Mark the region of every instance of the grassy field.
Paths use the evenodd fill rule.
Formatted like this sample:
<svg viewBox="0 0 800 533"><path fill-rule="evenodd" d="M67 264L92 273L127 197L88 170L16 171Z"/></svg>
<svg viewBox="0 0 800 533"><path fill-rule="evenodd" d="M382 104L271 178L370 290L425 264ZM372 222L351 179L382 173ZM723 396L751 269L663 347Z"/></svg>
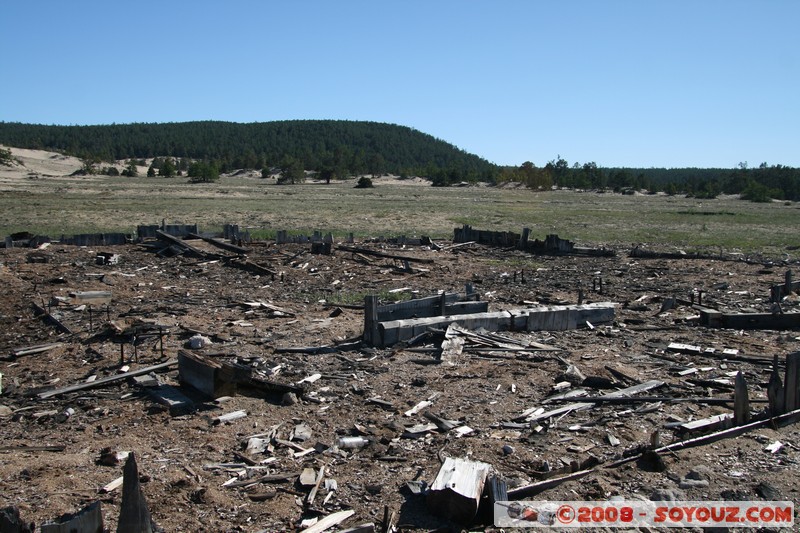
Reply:
<svg viewBox="0 0 800 533"><path fill-rule="evenodd" d="M799 245L800 205L791 203L756 204L732 198L701 200L691 198L565 191L534 192L529 190L482 187L434 188L379 178L374 189L353 189L353 180L326 185L313 183L291 186L277 186L272 181L243 177L225 177L215 184L191 185L184 178L60 177L37 177L3 181L0 187L0 237L19 230L50 235L111 231L133 232L137 224L174 223L196 223L206 231L233 222L261 237L271 237L279 230L308 233L316 229L342 236L352 232L361 237L426 235L436 238L452 238L453 228L467 223L478 229L520 232L523 227L531 228L531 236L540 238L552 232L581 244L629 247L639 243L680 247L688 251L705 249L780 254L789 246Z"/></svg>

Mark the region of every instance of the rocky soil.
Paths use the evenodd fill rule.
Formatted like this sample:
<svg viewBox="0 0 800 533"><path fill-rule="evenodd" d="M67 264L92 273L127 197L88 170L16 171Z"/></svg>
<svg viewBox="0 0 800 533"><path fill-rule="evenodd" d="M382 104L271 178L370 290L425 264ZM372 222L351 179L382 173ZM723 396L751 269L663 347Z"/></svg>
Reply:
<svg viewBox="0 0 800 533"><path fill-rule="evenodd" d="M312 255L307 245L255 243L248 260L275 270L276 276L256 275L214 260L184 256L160 257L141 245L89 249L54 244L43 251L17 248L1 250L0 369L3 373L0 418L0 507L16 506L25 520L38 524L101 499L105 526L115 531L120 506L120 489L105 493L98 490L122 475L122 464L100 459L104 451L136 453L144 495L156 523L166 531L302 531L304 520L347 509L356 512L339 529L372 521L378 530L388 515L398 531L458 530L462 527L437 516L412 489L432 482L446 456L486 461L511 489L592 464L595 472L535 495L536 499L566 500L649 499L657 493L682 500L798 500L798 426L758 429L741 436L661 456L661 462L633 461L611 469L608 464L650 444L656 430L663 445L689 437L676 431L677 424L731 411L733 403L708 405L702 398L733 398L734 375L741 370L747 380L753 414L763 411L772 359L798 350L798 331L741 331L700 327L691 300L703 290L703 304L731 312L770 311L770 285L782 282L788 265L737 261L632 259L622 250L613 258L531 256L520 252L472 245L440 249L359 242L373 250L432 259L432 264L412 264L412 272L403 271L395 261L337 250L331 255ZM503 332L519 344L543 343L559 351L466 350L450 364L436 363L436 344L374 348L354 344L363 332L363 295L377 293L384 300L462 291L470 282L493 311L541 304L575 304L581 289L586 302L616 302L614 323L556 332ZM125 381L42 400L35 393L120 373L122 364L133 370L169 360L198 333L212 342L196 352L248 366L284 384L303 382L307 394L297 399L250 389L222 402L203 397L183 385L180 390L196 401L196 412L172 414L140 385ZM523 412L536 407L555 408L562 403L543 404L558 382L573 381L572 390L586 385L628 387L611 368L639 382L656 379L666 384L644 395L694 399L604 404L530 424L518 423ZM433 401L428 411L467 427L446 432L430 427L424 413L404 414L423 400ZM157 336L138 338L136 350L116 333L142 323L166 331L162 352ZM312 503L298 477L305 468L324 469L324 479ZM81 305L70 295L83 291L111 291L109 305ZM73 333L64 333L34 314L33 303L46 307ZM365 436L370 444L356 449L337 446L343 436ZM16 349L59 342L44 352L15 356ZM157 375L162 383L180 386L176 367ZM248 416L217 425L214 417L240 409ZM96 265L99 251L120 255L116 265ZM251 436L268 440L265 451L245 451ZM668 349L671 342L701 347L700 354ZM257 482L268 474L287 474L282 481ZM792 295L781 304L785 313L797 306ZM468 526L492 531L491 519ZM247 479L254 484L232 488L223 484ZM280 309L245 305L260 300ZM584 387L593 397L610 390ZM783 445L774 453L766 448L778 440ZM299 352L288 348L335 348Z"/></svg>

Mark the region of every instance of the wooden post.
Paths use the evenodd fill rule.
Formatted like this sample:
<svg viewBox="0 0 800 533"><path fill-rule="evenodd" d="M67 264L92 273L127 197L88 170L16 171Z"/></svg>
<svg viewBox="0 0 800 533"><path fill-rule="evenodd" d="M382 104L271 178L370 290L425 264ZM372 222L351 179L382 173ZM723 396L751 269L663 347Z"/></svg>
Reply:
<svg viewBox="0 0 800 533"><path fill-rule="evenodd" d="M159 325L159 333L160 353L162 358L164 357L164 353L163 334L163 327Z"/></svg>
<svg viewBox="0 0 800 533"><path fill-rule="evenodd" d="M442 292L440 296L439 309L440 307L440 316L446 316L446 297L447 293L446 292Z"/></svg>
<svg viewBox="0 0 800 533"><path fill-rule="evenodd" d="M431 511L448 519L463 524L470 524L476 515L486 479L491 468L489 464L470 460L448 457L440 469L427 495L427 504Z"/></svg>
<svg viewBox="0 0 800 533"><path fill-rule="evenodd" d="M735 380L734 401L734 424L737 426L747 424L750 420L750 410L749 399L746 381L743 374L740 370L736 376Z"/></svg>
<svg viewBox="0 0 800 533"><path fill-rule="evenodd" d="M365 312L364 335L364 341L369 346L375 346L379 344L378 315L378 295L369 295L365 297Z"/></svg>
<svg viewBox="0 0 800 533"><path fill-rule="evenodd" d="M783 384L778 371L778 355L775 354L773 362L773 366L768 385L767 391L769 406L769 412L770 416L778 416L785 413L785 401Z"/></svg>
<svg viewBox="0 0 800 533"><path fill-rule="evenodd" d="M518 245L518 249L522 250L526 250L529 236L530 230L529 228L523 228L522 234Z"/></svg>
<svg viewBox="0 0 800 533"><path fill-rule="evenodd" d="M795 352L787 355L786 366L786 372L784 388L784 399L785 397L784 409L788 412L800 408L800 352Z"/></svg>
<svg viewBox="0 0 800 533"><path fill-rule="evenodd" d="M784 294L787 295L791 294L793 291L793 274L792 270L787 270L785 274Z"/></svg>
<svg viewBox="0 0 800 533"><path fill-rule="evenodd" d="M92 306L90 305L89 304L88 309L89 314L90 326L89 331L92 332L93 332L93 319Z"/></svg>
<svg viewBox="0 0 800 533"><path fill-rule="evenodd" d="M138 469L134 454L132 451L128 456L123 471L123 482L121 507L117 530L117 533L153 533L153 525L150 513L140 487Z"/></svg>

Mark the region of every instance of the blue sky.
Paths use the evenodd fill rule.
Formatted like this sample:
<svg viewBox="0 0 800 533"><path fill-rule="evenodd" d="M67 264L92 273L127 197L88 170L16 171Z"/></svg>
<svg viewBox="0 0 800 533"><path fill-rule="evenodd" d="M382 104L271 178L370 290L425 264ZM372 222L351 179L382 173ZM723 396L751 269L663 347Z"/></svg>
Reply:
<svg viewBox="0 0 800 533"><path fill-rule="evenodd" d="M95 124L205 120L252 122L292 119L366 120L402 124L430 134L498 164L518 165L528 160L540 167L560 155L570 163L594 161L601 166L666 167L734 167L741 161L800 166L800 3L796 0L739 1L735 0L620 1L428 0L149 1L8 0L0 17L0 120L50 124Z"/></svg>

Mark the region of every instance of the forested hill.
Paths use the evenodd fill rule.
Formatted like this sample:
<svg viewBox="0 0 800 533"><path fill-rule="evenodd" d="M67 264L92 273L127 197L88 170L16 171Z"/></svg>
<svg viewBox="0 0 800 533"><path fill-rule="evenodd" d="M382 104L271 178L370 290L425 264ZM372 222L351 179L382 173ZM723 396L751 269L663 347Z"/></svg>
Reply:
<svg viewBox="0 0 800 533"><path fill-rule="evenodd" d="M498 167L475 155L470 154L446 142L408 127L376 122L317 120L298 120L255 123L237 123L214 121L78 126L40 125L0 122L0 144L17 147L60 151L86 159L112 160L139 159L163 156L216 162L220 169L278 167L292 159L301 162L306 170L329 170L335 175L369 173L401 173L422 175L448 182L464 180L493 180Z"/></svg>

